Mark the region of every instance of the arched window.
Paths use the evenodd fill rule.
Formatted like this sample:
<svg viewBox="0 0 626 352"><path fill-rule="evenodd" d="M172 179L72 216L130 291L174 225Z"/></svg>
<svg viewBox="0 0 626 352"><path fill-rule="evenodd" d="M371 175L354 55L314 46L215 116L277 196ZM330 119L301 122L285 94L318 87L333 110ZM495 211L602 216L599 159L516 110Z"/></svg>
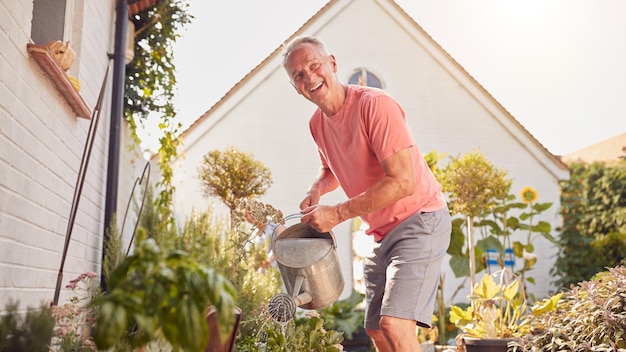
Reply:
<svg viewBox="0 0 626 352"><path fill-rule="evenodd" d="M375 75L369 71L363 68L358 68L350 77L348 81L349 84L354 84L372 87L383 89L382 84L379 78Z"/></svg>

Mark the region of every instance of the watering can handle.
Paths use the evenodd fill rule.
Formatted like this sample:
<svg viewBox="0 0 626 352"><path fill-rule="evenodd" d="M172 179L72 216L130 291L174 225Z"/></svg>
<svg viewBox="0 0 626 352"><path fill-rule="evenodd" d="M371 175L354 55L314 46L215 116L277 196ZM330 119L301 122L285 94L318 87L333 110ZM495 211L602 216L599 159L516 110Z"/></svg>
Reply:
<svg viewBox="0 0 626 352"><path fill-rule="evenodd" d="M296 214L292 214L285 216L283 220L286 221L292 220L293 219L300 218L305 214L298 213L294 213Z"/></svg>
<svg viewBox="0 0 626 352"><path fill-rule="evenodd" d="M300 218L316 210L316 208L315 208L308 213L296 213L285 216L283 220L286 222L287 221ZM337 243L335 237L332 233L330 233L333 243L333 248L337 248ZM272 249L276 240L276 236L274 234L272 237Z"/></svg>
<svg viewBox="0 0 626 352"><path fill-rule="evenodd" d="M284 221L293 220L291 219L301 218L306 215L316 210L317 209L317 205L316 205L308 207L314 207L313 209L306 213L296 213L288 215L284 218Z"/></svg>

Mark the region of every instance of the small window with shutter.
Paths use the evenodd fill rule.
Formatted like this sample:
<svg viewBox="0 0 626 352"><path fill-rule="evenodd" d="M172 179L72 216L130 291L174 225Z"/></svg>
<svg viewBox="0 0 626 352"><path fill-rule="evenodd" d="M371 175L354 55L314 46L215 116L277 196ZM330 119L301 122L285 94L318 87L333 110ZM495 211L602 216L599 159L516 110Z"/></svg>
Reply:
<svg viewBox="0 0 626 352"><path fill-rule="evenodd" d="M71 24L71 12L73 0L33 0L33 14L31 26L31 39L35 44L44 45L49 42L55 40L67 41L70 40L69 36L71 32L69 25Z"/></svg>

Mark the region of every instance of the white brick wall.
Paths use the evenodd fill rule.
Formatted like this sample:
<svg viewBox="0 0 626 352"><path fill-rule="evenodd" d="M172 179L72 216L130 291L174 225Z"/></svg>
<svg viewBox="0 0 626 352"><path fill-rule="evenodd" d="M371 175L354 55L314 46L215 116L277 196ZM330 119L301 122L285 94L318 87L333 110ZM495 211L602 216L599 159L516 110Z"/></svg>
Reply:
<svg viewBox="0 0 626 352"><path fill-rule="evenodd" d="M0 0L0 312L10 299L19 300L22 308L52 301L63 250L74 191L91 120L77 118L72 110L27 52L32 16L33 0ZM111 67L107 91L87 171L65 264L62 286L84 271L100 271L105 200L110 111ZM79 78L82 87L81 93L90 109L94 107L109 59L107 54L113 46L115 15L115 1L94 1L74 0L76 13L73 18L72 42L78 54L70 74ZM118 212L124 212L132 184L143 168L143 162L134 162L132 156L125 155L129 141L126 137L122 142L118 204ZM59 302L63 303L69 293L64 291Z"/></svg>

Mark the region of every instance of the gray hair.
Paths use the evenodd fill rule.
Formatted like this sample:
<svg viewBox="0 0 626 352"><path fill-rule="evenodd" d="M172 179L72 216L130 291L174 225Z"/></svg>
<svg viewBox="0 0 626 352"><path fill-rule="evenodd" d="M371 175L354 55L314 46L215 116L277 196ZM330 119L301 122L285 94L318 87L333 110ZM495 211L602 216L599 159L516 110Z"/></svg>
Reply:
<svg viewBox="0 0 626 352"><path fill-rule="evenodd" d="M283 58L282 65L284 69L286 69L286 65L288 58L292 51L301 45L309 43L315 45L320 51L320 52L326 56L330 55L329 54L324 44L321 39L315 36L299 36L290 41L287 45L283 45Z"/></svg>

